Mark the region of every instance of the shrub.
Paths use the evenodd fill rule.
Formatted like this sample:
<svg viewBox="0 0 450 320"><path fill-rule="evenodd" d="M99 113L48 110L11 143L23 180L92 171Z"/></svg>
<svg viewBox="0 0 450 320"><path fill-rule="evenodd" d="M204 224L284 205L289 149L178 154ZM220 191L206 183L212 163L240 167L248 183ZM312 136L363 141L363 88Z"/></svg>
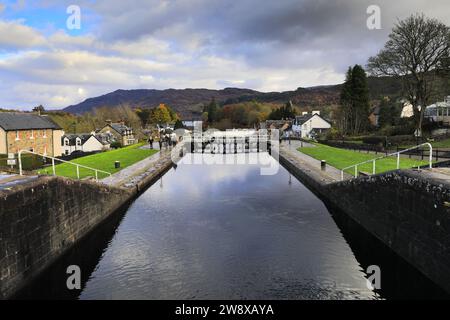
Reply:
<svg viewBox="0 0 450 320"><path fill-rule="evenodd" d="M388 137L388 142L392 145L397 145L406 144L415 143L415 137L412 135L395 135L397 136L392 136Z"/></svg>
<svg viewBox="0 0 450 320"><path fill-rule="evenodd" d="M362 138L363 143L367 144L376 145L385 145L386 143L386 137L384 136L367 136Z"/></svg>
<svg viewBox="0 0 450 320"><path fill-rule="evenodd" d="M112 142L110 145L111 148L113 149L117 149L122 147L122 144L120 142L114 141L116 142Z"/></svg>

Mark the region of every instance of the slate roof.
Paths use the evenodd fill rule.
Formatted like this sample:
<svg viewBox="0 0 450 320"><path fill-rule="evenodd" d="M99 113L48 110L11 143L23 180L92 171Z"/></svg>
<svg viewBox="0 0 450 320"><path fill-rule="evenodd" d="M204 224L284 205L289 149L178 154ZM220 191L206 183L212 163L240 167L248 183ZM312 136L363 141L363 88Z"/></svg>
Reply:
<svg viewBox="0 0 450 320"><path fill-rule="evenodd" d="M310 114L306 114L308 115L296 116L296 121L298 125L302 125L313 117L315 115Z"/></svg>
<svg viewBox="0 0 450 320"><path fill-rule="evenodd" d="M78 136L81 140L81 143L82 145L92 136L101 142L95 135L89 134L85 133L87 134L66 134L62 136L61 141L62 145L64 145L64 139L67 138L69 139L69 145L71 146L75 146L76 144L76 139Z"/></svg>
<svg viewBox="0 0 450 320"><path fill-rule="evenodd" d="M116 131L120 133L123 136L125 131L129 131L133 130L131 128L119 123L112 123L110 126Z"/></svg>
<svg viewBox="0 0 450 320"><path fill-rule="evenodd" d="M0 127L7 131L19 130L42 129L48 129L61 130L61 128L47 116L40 116L36 114L24 113L18 113L0 112Z"/></svg>

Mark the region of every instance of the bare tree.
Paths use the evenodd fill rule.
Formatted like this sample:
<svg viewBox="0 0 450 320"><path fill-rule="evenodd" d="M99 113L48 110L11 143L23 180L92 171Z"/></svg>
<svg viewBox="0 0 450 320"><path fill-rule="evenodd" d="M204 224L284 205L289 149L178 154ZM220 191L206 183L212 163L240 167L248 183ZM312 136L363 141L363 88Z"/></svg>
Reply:
<svg viewBox="0 0 450 320"><path fill-rule="evenodd" d="M435 85L439 75L443 74L442 69L448 67L447 60L448 62L450 51L450 28L444 24L435 19L426 18L423 14L415 14L397 23L394 27L385 46L376 56L369 59L368 68L371 74L377 76L393 76L398 77L403 81L404 91L413 107L416 124L416 128L421 132L424 111L430 100Z"/></svg>

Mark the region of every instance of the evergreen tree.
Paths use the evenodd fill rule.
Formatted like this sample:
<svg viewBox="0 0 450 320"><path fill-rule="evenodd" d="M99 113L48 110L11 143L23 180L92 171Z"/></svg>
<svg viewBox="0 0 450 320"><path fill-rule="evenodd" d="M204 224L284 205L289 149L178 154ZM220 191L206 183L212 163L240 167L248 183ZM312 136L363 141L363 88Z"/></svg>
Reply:
<svg viewBox="0 0 450 320"><path fill-rule="evenodd" d="M363 68L356 64L353 68L350 67L347 72L345 82L342 87L341 91L340 102L341 106L339 124L342 133L347 134L357 134L367 129L369 123L368 119L369 115L369 93L366 74Z"/></svg>

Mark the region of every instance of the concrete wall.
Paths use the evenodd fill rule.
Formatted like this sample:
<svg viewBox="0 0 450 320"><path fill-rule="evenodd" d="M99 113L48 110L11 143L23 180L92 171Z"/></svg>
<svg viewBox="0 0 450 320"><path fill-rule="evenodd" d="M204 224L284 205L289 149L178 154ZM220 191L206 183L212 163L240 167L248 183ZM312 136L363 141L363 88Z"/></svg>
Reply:
<svg viewBox="0 0 450 320"><path fill-rule="evenodd" d="M450 186L445 182L414 171L396 171L369 177L363 177L324 186L322 193L326 201L339 208L375 236L437 284L450 292Z"/></svg>
<svg viewBox="0 0 450 320"><path fill-rule="evenodd" d="M14 188L14 191L0 191L0 298L8 298L36 276L93 229L129 200L135 193L122 189L109 187L91 182L70 180L65 178L49 177L42 177L35 181L23 186Z"/></svg>

